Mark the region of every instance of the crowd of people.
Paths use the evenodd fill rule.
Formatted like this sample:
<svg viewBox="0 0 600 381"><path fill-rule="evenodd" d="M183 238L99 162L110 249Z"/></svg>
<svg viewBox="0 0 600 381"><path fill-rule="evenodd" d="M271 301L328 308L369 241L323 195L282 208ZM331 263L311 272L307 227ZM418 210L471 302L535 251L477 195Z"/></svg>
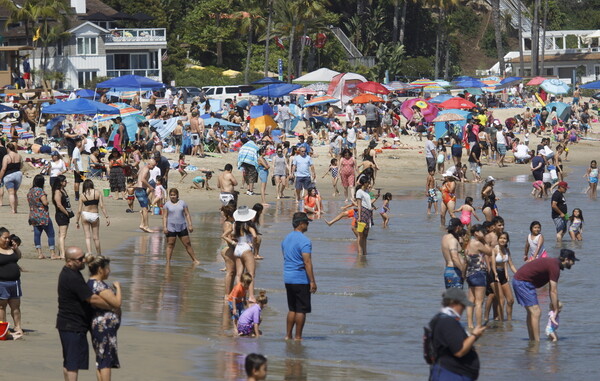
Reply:
<svg viewBox="0 0 600 381"><path fill-rule="evenodd" d="M312 254L312 243L306 233L313 220L324 217L328 211L323 207L324 191L317 187L316 147L327 144L329 165L321 177L331 177L332 198L344 195L343 211L325 223L330 226L342 219L351 219L350 228L356 239L357 255L366 256L376 213L382 217L382 229L390 225L392 193L377 188L378 156L383 148L405 148L399 138L415 133L425 138L427 213L438 213L447 232L442 238L445 287L442 314L454 319L438 319L432 334L439 360L432 367L432 379L446 379L453 372L476 380L479 365L472 343L484 333L487 320L512 320L514 299L526 308L529 339L539 340L540 309L535 290L549 283L552 315L547 335L556 341L560 304L556 287L561 270L570 268L577 259L573 251L562 250L558 259L548 257L539 221L532 221L524 252L525 265L518 269L514 263L494 187L497 179L483 174L482 165L507 166L512 158L534 177L532 196L545 197L551 192L551 214L559 242L568 231L572 240L582 240L584 218L580 207L568 213L565 196L567 188L563 163L574 144L588 133L591 119L588 104L574 103L567 120L561 120L554 109L528 109L503 123L484 107L473 109L461 133L448 129L448 135L434 142L436 131L416 107L411 118L402 119L397 103L368 103L361 109L349 102L345 110L346 123L342 123L331 105L324 106L322 116L313 108L306 108L304 133L291 137L289 102L275 103L280 129L251 130L246 119L247 108L239 106L235 100L226 103L218 114L210 109L210 102L186 104L177 96L169 98L167 106L158 107L155 93L144 111L148 119L170 120L177 117L177 125L170 136L163 136L147 122L140 122L133 138L120 117L107 126L81 133L72 126L80 120L54 124L48 135L59 142L49 149L50 160L40 165L27 194L29 224L33 229L37 258L47 258L42 246L42 233L46 234L50 258L66 261L59 278L59 309L57 324L63 349L65 379L76 379L77 371L88 367L87 330L91 331L99 380L110 380L110 369L120 367L115 342L120 322L122 297L119 282L108 285L110 259L101 254L100 213L104 216L106 226L111 226L104 193L96 185L107 178L114 202L128 203L124 213L133 213L137 199L140 217L139 230L152 234L148 216L157 209L162 216L162 230L166 238L165 261L169 267L178 237L194 265L200 264L189 235L195 230L188 203L181 198L172 175L180 173L180 184L192 169L186 158L237 152L236 164L229 154L217 177L222 223L220 254L224 261L224 301L229 307L235 336L261 336L262 311L269 302L265 291L255 289L259 277L255 262L263 259L260 250L269 182L278 200L288 198L297 204L298 211L292 216L292 232L282 239L283 275L288 305L285 339L302 340L307 314L312 312L311 297L317 290ZM21 239L0 228L0 322L9 306L14 321L13 338L21 338L19 248ZM18 149L19 136L12 134L0 148L0 176L8 193L12 213L18 213L18 191L22 183L24 161ZM480 197L468 196L460 207L456 199L457 182L482 182ZM86 250L68 245L69 225L74 217L77 230L83 227ZM595 198L599 172L594 160L584 175L589 181L588 195ZM199 168L202 174L193 178L192 187L208 190L214 169ZM217 122L208 126L200 115L207 114L243 126L235 131L226 130ZM266 360L257 359L247 373L259 380L266 371ZM251 207L237 204L240 190L250 197L260 192L261 200ZM39 115L25 110L21 122L36 126ZM469 335L456 323L466 309ZM34 152L46 152L46 142L26 146ZM542 137L536 149L530 148L530 137ZM91 274L86 283L81 272L87 263ZM179 159L170 162L164 154L171 149ZM132 107L142 107L138 94L131 101ZM357 145L360 140L368 142L361 152ZM50 184L50 194L44 189L47 176ZM467 281L468 294L459 291ZM239 183L233 168L242 172ZM365 125L361 123L358 113L364 113ZM465 151L469 168L462 162ZM54 219L50 213L50 203L54 206ZM82 155L88 154L87 169ZM58 151L63 143L67 154ZM67 185L72 173L73 187ZM435 174L442 175L441 184Z"/></svg>

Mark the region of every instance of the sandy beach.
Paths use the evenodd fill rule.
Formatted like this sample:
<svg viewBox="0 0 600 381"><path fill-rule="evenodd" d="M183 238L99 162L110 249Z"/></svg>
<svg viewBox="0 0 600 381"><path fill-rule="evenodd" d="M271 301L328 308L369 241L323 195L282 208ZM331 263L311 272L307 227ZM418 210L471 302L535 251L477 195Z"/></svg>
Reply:
<svg viewBox="0 0 600 381"><path fill-rule="evenodd" d="M62 379L62 358L60 341L55 326L57 307L57 280L63 261L36 260L32 229L27 223L28 210L26 196L33 176L38 172L29 166L19 193L19 212L16 216L10 213L7 193L4 198L4 205L0 210L1 225L20 236L23 241L22 249L24 258L19 262L23 270L21 277L24 297L21 305L23 325L26 333L22 340L1 342L3 358L3 368L2 379L13 380ZM196 347L207 345L207 341L198 336L165 332L149 332L134 326L123 325L119 331L119 352L122 368L113 372L114 379L132 380L193 379L185 374L195 366L189 358L189 352ZM377 173L377 187L396 195L425 191L425 159L423 149L425 141L418 141L402 136L402 143L410 145L409 149L383 150L376 159L381 170ZM125 214L126 202L108 198L106 202L112 225L106 227L103 219L100 231L103 251L108 253L129 237L146 234L138 229L139 213ZM194 173L190 173L183 182L179 183L180 175L175 171L171 171L169 186L178 188L181 193L180 198L186 201L194 213L215 212L220 205L217 190L210 191L190 189ZM571 146L566 166L589 166L589 161L596 158L600 142L584 140ZM325 200L332 198L331 178L320 179L329 166L328 146L317 146L315 164L317 175L317 185ZM529 165L510 164L505 169L493 164L483 166L481 175L485 178L490 175L500 180L518 175L529 174ZM188 158L189 164L218 171L228 162L236 166L237 153L229 153L218 157ZM75 224L71 222L66 244L85 247L83 231L75 229ZM80 371L80 380L94 380L93 351L90 346L90 371ZM260 200L260 195L250 196L241 193L238 205L252 205ZM494 110L495 116L502 120L521 112L519 109ZM196 246L196 252L201 262L216 255ZM275 189L269 184L267 188L267 200L272 204L275 200ZM161 224L160 216L151 216L150 228L159 229ZM95 181L96 189L108 188L108 181ZM330 218L337 214L336 210L326 210L325 217ZM433 240L431 251L438 251L437 235ZM365 148L368 142L360 141L358 152ZM540 139L532 137L530 147L534 147ZM210 186L216 189L216 175L211 181ZM241 172L234 170L234 175L241 181ZM171 160L176 160L176 154L165 154ZM281 238L265 236L264 240L278 240ZM427 208L423 194L423 214ZM45 248L46 241L44 235L41 242ZM599 127L596 122L593 127L596 132ZM291 191L287 188L286 195L291 196ZM215 301L223 295L214 295ZM88 271L84 270L84 276L88 278ZM67 190L72 193L70 182ZM597 134L589 134L593 138L597 138ZM343 200L343 196L338 196L337 200ZM126 307L122 313L128 315ZM55 208L51 207L51 217Z"/></svg>

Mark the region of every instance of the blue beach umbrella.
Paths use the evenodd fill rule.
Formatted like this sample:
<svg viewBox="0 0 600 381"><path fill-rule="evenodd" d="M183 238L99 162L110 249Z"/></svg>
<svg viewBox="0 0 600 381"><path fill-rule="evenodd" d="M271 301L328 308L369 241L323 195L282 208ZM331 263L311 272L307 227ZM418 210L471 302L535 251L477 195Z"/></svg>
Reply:
<svg viewBox="0 0 600 381"><path fill-rule="evenodd" d="M600 81L596 81L588 83L580 86L580 88L587 89L600 89Z"/></svg>
<svg viewBox="0 0 600 381"><path fill-rule="evenodd" d="M278 79L274 77L265 77L261 79L254 82L251 83L253 84L277 84L284 83Z"/></svg>
<svg viewBox="0 0 600 381"><path fill-rule="evenodd" d="M282 83L277 83L275 84L271 84L250 92L251 95L271 97L275 97L276 98L281 97L287 95L291 92L302 87L301 85Z"/></svg>
<svg viewBox="0 0 600 381"><path fill-rule="evenodd" d="M563 102L551 102L546 105L546 110L551 111L553 107L556 107L557 110L556 110L558 118L564 121L566 121L570 115L571 105L568 104Z"/></svg>
<svg viewBox="0 0 600 381"><path fill-rule="evenodd" d="M75 95L80 98L93 98L98 95L97 94L95 91L88 89L80 89L76 91L75 90Z"/></svg>
<svg viewBox="0 0 600 381"><path fill-rule="evenodd" d="M558 79L547 79L539 86L543 89L548 93L553 94L564 94L568 93L569 89L570 89L568 85Z"/></svg>
<svg viewBox="0 0 600 381"><path fill-rule="evenodd" d="M430 103L438 104L442 103L447 100L453 98L453 96L449 94L441 94L437 96L430 99L429 100Z"/></svg>
<svg viewBox="0 0 600 381"><path fill-rule="evenodd" d="M88 115L105 114L116 115L120 114L120 110L118 108L106 105L102 103L82 98L78 98L73 100L58 103L42 108L42 114L79 114Z"/></svg>
<svg viewBox="0 0 600 381"><path fill-rule="evenodd" d="M472 78L471 79L467 79L457 82L457 83L453 85L458 88L480 88L488 86L484 83L476 79Z"/></svg>

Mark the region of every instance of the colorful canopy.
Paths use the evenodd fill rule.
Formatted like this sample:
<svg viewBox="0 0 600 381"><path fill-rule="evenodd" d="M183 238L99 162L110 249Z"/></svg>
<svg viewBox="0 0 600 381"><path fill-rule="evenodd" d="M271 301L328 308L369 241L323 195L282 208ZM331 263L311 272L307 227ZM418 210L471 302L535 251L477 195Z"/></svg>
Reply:
<svg viewBox="0 0 600 381"><path fill-rule="evenodd" d="M407 90L415 88L409 84L397 81L393 81L386 85L389 87L393 89L393 90L400 91Z"/></svg>
<svg viewBox="0 0 600 381"><path fill-rule="evenodd" d="M104 114L117 115L120 113L119 109L102 103L83 98L79 98L72 100L58 103L42 108L42 114L76 114L89 115Z"/></svg>
<svg viewBox="0 0 600 381"><path fill-rule="evenodd" d="M437 86L439 86L437 82L427 79L420 79L409 83L413 87Z"/></svg>
<svg viewBox="0 0 600 381"><path fill-rule="evenodd" d="M300 88L290 92L290 94L299 95L315 95L319 92L318 91L311 89L307 87L303 87L305 88Z"/></svg>
<svg viewBox="0 0 600 381"><path fill-rule="evenodd" d="M266 115L256 118L250 120L249 129L252 134L256 128L259 132L263 133L266 129L268 127L272 128L276 128L278 126L271 115Z"/></svg>
<svg viewBox="0 0 600 381"><path fill-rule="evenodd" d="M112 103L108 105L114 107L119 110L119 116L122 118L133 115L141 115L142 111L138 109L134 108L127 104L118 102L119 103ZM103 114L95 116L93 120L98 121L107 121L115 118L115 116L107 113L103 113Z"/></svg>
<svg viewBox="0 0 600 381"><path fill-rule="evenodd" d="M329 96L323 96L321 97L314 98L309 101L309 102L305 103L303 107L307 107L331 103L339 102L339 99Z"/></svg>

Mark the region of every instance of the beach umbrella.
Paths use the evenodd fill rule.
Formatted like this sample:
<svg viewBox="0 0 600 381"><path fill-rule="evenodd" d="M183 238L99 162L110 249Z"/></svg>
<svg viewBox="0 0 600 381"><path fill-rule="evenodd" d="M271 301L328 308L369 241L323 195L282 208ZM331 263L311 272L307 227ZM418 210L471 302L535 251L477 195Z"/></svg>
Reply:
<svg viewBox="0 0 600 381"><path fill-rule="evenodd" d="M552 102L545 105L546 109L546 110L551 111L553 107L557 107L556 108L557 115L560 120L566 121L569 117L571 109L571 105L568 104L563 102Z"/></svg>
<svg viewBox="0 0 600 381"><path fill-rule="evenodd" d="M459 97L455 97L445 101L440 104L439 105L440 108L449 109L471 109L475 107L476 107L476 105L469 101L463 98Z"/></svg>
<svg viewBox="0 0 600 381"><path fill-rule="evenodd" d="M134 108L127 104L118 102L119 103L112 103L108 105L114 107L119 110L119 116L122 118L133 115L138 115L143 114L141 110ZM93 120L98 122L107 121L115 118L115 115L101 114L93 118Z"/></svg>
<svg viewBox="0 0 600 381"><path fill-rule="evenodd" d="M300 88L290 92L290 94L297 95L302 95L300 94L307 95L316 95L317 93L317 91L309 88L307 87L303 87L305 88Z"/></svg>
<svg viewBox="0 0 600 381"><path fill-rule="evenodd" d="M453 98L453 96L449 94L441 94L428 100L430 103L439 104L449 99Z"/></svg>
<svg viewBox="0 0 600 381"><path fill-rule="evenodd" d="M445 80L440 79L436 79L435 81L437 84L438 85L442 87L450 87L452 86L451 83Z"/></svg>
<svg viewBox="0 0 600 381"><path fill-rule="evenodd" d="M546 78L538 76L533 78L529 81L528 81L526 85L529 86L538 86L546 80Z"/></svg>
<svg viewBox="0 0 600 381"><path fill-rule="evenodd" d="M452 83L457 83L461 81L467 80L471 80L475 79L475 78L468 76L457 76L459 77L455 77L452 81Z"/></svg>
<svg viewBox="0 0 600 381"><path fill-rule="evenodd" d="M450 113L438 114L438 116L432 121L435 122L449 122L460 121L466 119L462 116L454 113L448 112Z"/></svg>
<svg viewBox="0 0 600 381"><path fill-rule="evenodd" d="M436 139L442 138L450 132L460 137L462 137L464 126L466 125L468 117L473 114L468 111L456 109L452 109L448 110L440 111L434 122L435 123L434 127ZM462 119L458 120L438 121L438 119L445 115L450 115L447 119L458 119L459 117Z"/></svg>
<svg viewBox="0 0 600 381"><path fill-rule="evenodd" d="M115 107L84 98L78 98L73 100L58 103L42 108L41 114L71 114L94 115L101 113L103 114L118 115L120 111Z"/></svg>
<svg viewBox="0 0 600 381"><path fill-rule="evenodd" d="M112 78L108 80L97 84L95 88L105 88L116 89L117 91L142 89L149 90L161 88L166 87L163 83L155 81L149 78L141 76L133 75L124 75L120 77Z"/></svg>
<svg viewBox="0 0 600 381"><path fill-rule="evenodd" d="M317 82L319 83L314 83L307 86L307 88L314 90L318 92L325 92L328 90L329 86L329 84L321 82Z"/></svg>
<svg viewBox="0 0 600 381"><path fill-rule="evenodd" d="M398 81L391 81L387 86L392 89L398 91L402 91L412 89L414 87L409 84Z"/></svg>
<svg viewBox="0 0 600 381"><path fill-rule="evenodd" d="M276 78L272 77L265 77L261 79L254 82L251 83L253 84L279 84L283 83L283 82Z"/></svg>
<svg viewBox="0 0 600 381"><path fill-rule="evenodd" d="M580 88L587 89L600 89L600 81L596 81L588 83L580 86Z"/></svg>
<svg viewBox="0 0 600 381"><path fill-rule="evenodd" d="M431 85L425 86L421 89L425 92L446 92L447 90L443 87L436 84L437 85Z"/></svg>
<svg viewBox="0 0 600 381"><path fill-rule="evenodd" d="M8 116L14 118L18 118L20 114L18 110L15 110L14 108L2 105L0 105L0 120L3 119Z"/></svg>
<svg viewBox="0 0 600 381"><path fill-rule="evenodd" d="M315 106L324 104L331 103L339 102L339 100L340 99L329 96L323 96L321 97L314 98L309 101L309 102L305 103L303 107Z"/></svg>
<svg viewBox="0 0 600 381"><path fill-rule="evenodd" d="M279 83L274 83L252 91L249 93L250 95L271 97L275 97L275 98L284 96L288 94L293 91L302 87L303 86L295 84Z"/></svg>
<svg viewBox="0 0 600 381"><path fill-rule="evenodd" d="M204 118L204 124L207 125L213 125L217 123L218 123L222 126L233 127L233 126L238 127L239 125L228 121L224 119L217 118L211 117L207 117L209 118Z"/></svg>
<svg viewBox="0 0 600 381"><path fill-rule="evenodd" d="M427 122L431 122L439 114L439 110L434 104L430 103L423 99L418 98L414 98L406 101L402 103L401 109L401 113L408 119L412 118L413 114L412 106L416 106L415 105L421 109L421 112Z"/></svg>
<svg viewBox="0 0 600 381"><path fill-rule="evenodd" d="M352 101L355 104L362 104L371 102L384 102L384 99L381 98L373 94L362 94L353 98Z"/></svg>
<svg viewBox="0 0 600 381"><path fill-rule="evenodd" d="M47 123L46 128L47 135L49 136L51 131L56 124L65 120L67 118L63 115L59 115L53 118Z"/></svg>
<svg viewBox="0 0 600 381"><path fill-rule="evenodd" d="M417 87L421 88L427 86L438 86L438 84L434 81L427 79L423 78L425 79L420 79L409 83L413 87Z"/></svg>
<svg viewBox="0 0 600 381"><path fill-rule="evenodd" d="M500 81L500 85L508 87L513 86L521 82L523 78L521 77L508 77L506 78L505 78Z"/></svg>
<svg viewBox="0 0 600 381"><path fill-rule="evenodd" d="M472 78L471 79L467 79L457 82L454 86L458 88L481 88L486 87L486 84L479 80Z"/></svg>
<svg viewBox="0 0 600 381"><path fill-rule="evenodd" d="M570 90L569 86L560 80L558 79L547 79L539 86L543 89L548 93L555 94L566 94Z"/></svg>
<svg viewBox="0 0 600 381"><path fill-rule="evenodd" d="M277 128L278 124L274 120L271 115L263 115L265 116L258 117L250 120L249 129L251 133L254 133L255 129L262 133L266 130L267 127L273 128Z"/></svg>
<svg viewBox="0 0 600 381"><path fill-rule="evenodd" d="M389 94L390 91L384 87L384 86L379 83L371 81L366 81L368 82L363 82L358 84L357 87L360 91L378 94Z"/></svg>
<svg viewBox="0 0 600 381"><path fill-rule="evenodd" d="M483 90L480 89L482 88L466 88L465 90L469 93L473 95L481 95L483 94Z"/></svg>
<svg viewBox="0 0 600 381"><path fill-rule="evenodd" d="M74 92L77 97L84 98L93 98L98 95L97 94L94 90L86 89L80 89Z"/></svg>

